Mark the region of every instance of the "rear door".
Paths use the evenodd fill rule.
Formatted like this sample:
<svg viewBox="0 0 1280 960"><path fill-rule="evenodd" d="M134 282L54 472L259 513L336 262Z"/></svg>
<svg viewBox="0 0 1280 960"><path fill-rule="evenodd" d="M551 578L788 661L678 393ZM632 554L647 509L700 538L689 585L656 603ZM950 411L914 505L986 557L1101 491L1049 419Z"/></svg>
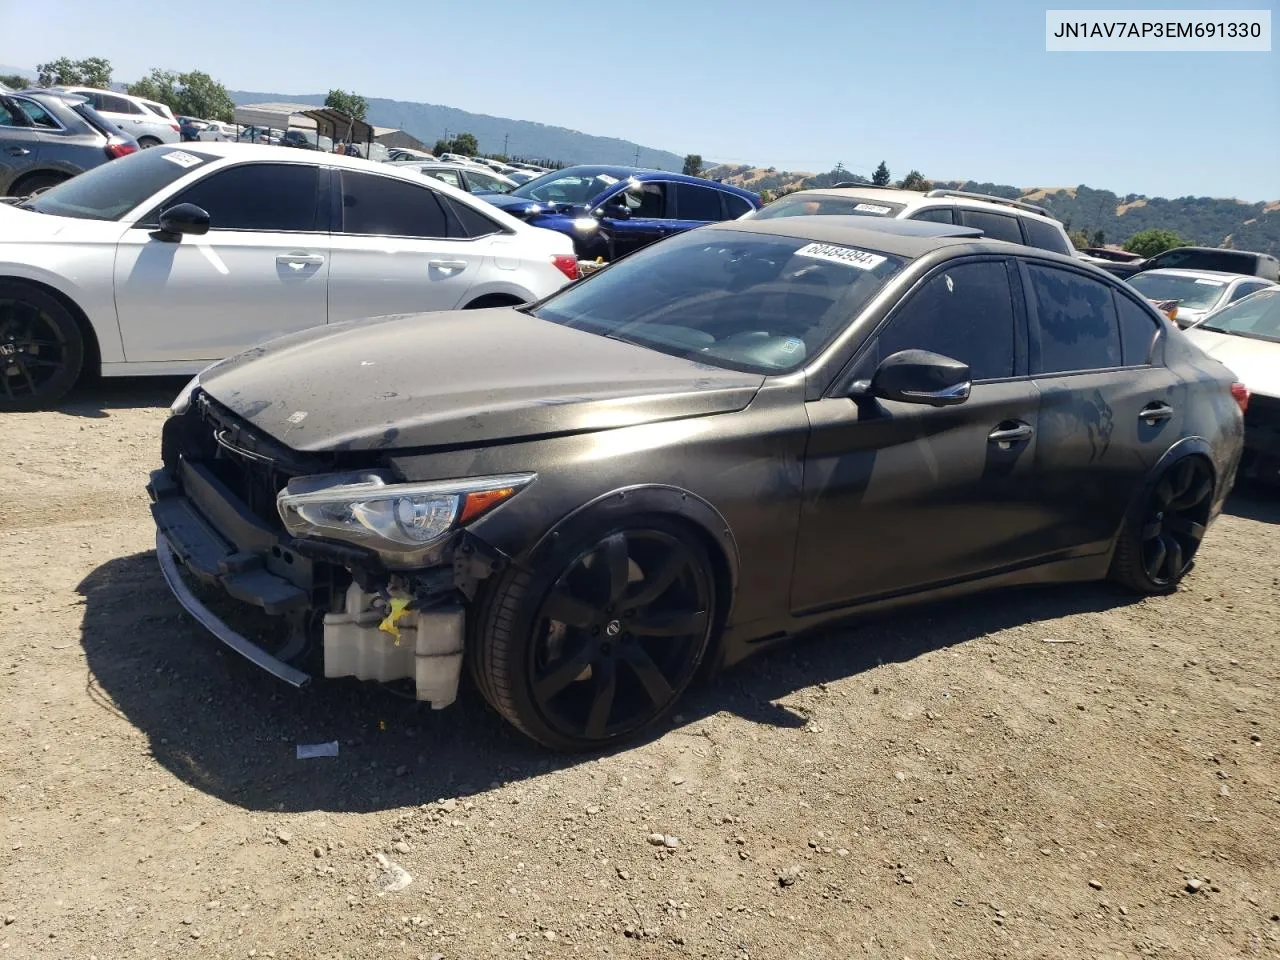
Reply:
<svg viewBox="0 0 1280 960"><path fill-rule="evenodd" d="M1030 319L1029 362L1041 395L1036 462L1037 492L1045 516L1044 543L1054 551L1099 552L1109 548L1132 497L1151 467L1183 433L1185 393L1180 380L1150 353L1160 322L1156 314L1138 298L1086 272L1062 264L1027 260L1021 266Z"/></svg>
<svg viewBox="0 0 1280 960"><path fill-rule="evenodd" d="M968 363L974 380L968 400L952 407L831 396L807 405L812 429L804 467L804 491L791 603L797 613L867 601L982 575L1028 562L1040 553L1041 507L1034 491L1034 462L1043 439L1037 435L1038 391L1026 373L1024 320L1016 270L1009 258L983 257L954 261L934 270L896 307L856 360L852 378L868 380L882 359L904 349L924 349Z"/></svg>
<svg viewBox="0 0 1280 960"><path fill-rule="evenodd" d="M673 214L675 231L682 231L725 219L725 210L722 201L722 192L713 188L680 182L673 184L675 200Z"/></svg>
<svg viewBox="0 0 1280 960"><path fill-rule="evenodd" d="M296 163L247 163L219 169L164 202L125 233L118 244L115 271L116 302L126 361L187 361L219 359L273 337L326 323L330 240L321 220L325 178L317 165ZM160 210L187 201L210 213L210 232L172 242L154 236ZM169 157L187 156L176 150Z"/></svg>
<svg viewBox="0 0 1280 960"><path fill-rule="evenodd" d="M0 194L8 194L9 187L27 171L35 168L40 156L41 143L38 133L31 120L21 109L17 101L8 97L0 96Z"/></svg>
<svg viewBox="0 0 1280 960"><path fill-rule="evenodd" d="M460 240L445 207L428 181L418 183L379 174L336 168L335 181L339 184L332 239L332 261L329 279L329 316L331 322L388 314L446 310L460 306L479 276L492 240Z"/></svg>
<svg viewBox="0 0 1280 960"><path fill-rule="evenodd" d="M674 231L674 223L671 219L674 203L673 184L659 181L634 181L605 203L602 224L611 239L613 255L615 259L660 239ZM611 209L619 205L625 206L629 215L624 218L611 215Z"/></svg>

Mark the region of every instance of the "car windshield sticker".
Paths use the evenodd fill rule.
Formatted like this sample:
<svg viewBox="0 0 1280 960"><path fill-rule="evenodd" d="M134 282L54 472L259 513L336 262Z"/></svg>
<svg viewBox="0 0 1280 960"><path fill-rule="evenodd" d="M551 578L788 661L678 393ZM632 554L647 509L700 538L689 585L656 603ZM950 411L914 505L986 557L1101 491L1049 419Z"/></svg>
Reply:
<svg viewBox="0 0 1280 960"><path fill-rule="evenodd" d="M613 177L606 174L599 174L596 179L597 179L609 187L618 182L618 178Z"/></svg>
<svg viewBox="0 0 1280 960"><path fill-rule="evenodd" d="M842 264L864 270L871 270L885 262L886 257L866 251L838 245L815 242L798 249L795 255Z"/></svg>
<svg viewBox="0 0 1280 960"><path fill-rule="evenodd" d="M1224 285L1223 281L1212 280L1212 279L1196 278L1195 283L1202 285L1214 286L1215 287L1220 287Z"/></svg>
<svg viewBox="0 0 1280 960"><path fill-rule="evenodd" d="M868 203L857 203L854 208L855 211L865 212L880 215L884 215L891 212L891 208L884 206Z"/></svg>
<svg viewBox="0 0 1280 960"><path fill-rule="evenodd" d="M781 346L781 350L785 353L790 354L794 353L804 346L804 341L797 338L788 338Z"/></svg>
<svg viewBox="0 0 1280 960"><path fill-rule="evenodd" d="M178 165L185 168L189 168L200 164L204 161L199 157L181 150L167 152L163 155L165 159Z"/></svg>

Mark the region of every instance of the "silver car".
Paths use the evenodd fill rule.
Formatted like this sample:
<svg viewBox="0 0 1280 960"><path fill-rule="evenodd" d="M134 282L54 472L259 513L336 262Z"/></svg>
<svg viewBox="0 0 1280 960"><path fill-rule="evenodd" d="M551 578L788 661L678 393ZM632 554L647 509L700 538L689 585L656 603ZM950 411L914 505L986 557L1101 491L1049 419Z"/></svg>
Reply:
<svg viewBox="0 0 1280 960"><path fill-rule="evenodd" d="M96 112L83 97L58 92L29 90L21 93L0 94L0 194L15 197L27 196L66 180L83 171L137 150L137 143Z"/></svg>
<svg viewBox="0 0 1280 960"><path fill-rule="evenodd" d="M179 143L181 138L179 125L168 109L158 104L125 94L88 87L63 86L56 89L84 96L96 111L111 121L136 140L141 148L148 148L164 143Z"/></svg>
<svg viewBox="0 0 1280 960"><path fill-rule="evenodd" d="M1186 329L1215 311L1261 290L1276 286L1273 282L1259 277L1217 271L1167 268L1150 270L1136 274L1128 279L1128 284L1149 300L1156 303L1176 301L1177 307L1173 317L1178 326Z"/></svg>

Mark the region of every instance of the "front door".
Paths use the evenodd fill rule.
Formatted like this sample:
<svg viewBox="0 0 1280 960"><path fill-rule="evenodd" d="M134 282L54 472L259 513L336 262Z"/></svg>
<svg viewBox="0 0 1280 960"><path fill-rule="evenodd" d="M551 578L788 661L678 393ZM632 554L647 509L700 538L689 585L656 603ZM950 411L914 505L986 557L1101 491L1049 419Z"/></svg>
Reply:
<svg viewBox="0 0 1280 960"><path fill-rule="evenodd" d="M126 361L209 361L225 357L273 337L327 323L328 233L318 231L321 173L316 165L296 163L253 163L221 168L162 204L164 208L191 202L210 214L210 232L173 241L156 238L159 208L140 219L119 241L115 269L116 304Z"/></svg>
<svg viewBox="0 0 1280 960"><path fill-rule="evenodd" d="M0 194L7 193L8 189L27 171L34 168L39 158L41 144L39 135L31 120L22 110L19 101L0 96Z"/></svg>
<svg viewBox="0 0 1280 960"><path fill-rule="evenodd" d="M331 322L381 315L448 310L459 307L479 276L492 241L459 239L444 206L428 182L419 184L397 178L343 169L335 172L335 184L340 178L341 216L332 236L333 254L329 290L329 314Z"/></svg>
<svg viewBox="0 0 1280 960"><path fill-rule="evenodd" d="M604 231L611 241L612 259L616 259L660 239L674 231L674 222L670 219L673 203L672 184L652 181L630 181L627 187L606 201L601 221ZM627 210L627 217L616 216L612 211L621 206Z"/></svg>
<svg viewBox="0 0 1280 960"><path fill-rule="evenodd" d="M1023 266L1030 318L1030 368L1042 395L1036 467L1045 518L1044 541L1052 550L1094 553L1109 550L1133 495L1149 470L1180 435L1186 414L1186 389L1172 371L1147 357L1159 322L1133 297L1082 271L1032 260Z"/></svg>
<svg viewBox="0 0 1280 960"><path fill-rule="evenodd" d="M923 349L969 363L973 384L967 401L950 407L833 396L808 404L811 434L804 467L804 493L792 593L792 611L801 613L866 601L970 578L1026 562L1038 553L1039 506L1034 489L1038 392L1026 373L1021 303L1015 302L1012 264L1002 257L954 262L931 273L892 313L858 358L855 377L868 380L881 359L904 349Z"/></svg>

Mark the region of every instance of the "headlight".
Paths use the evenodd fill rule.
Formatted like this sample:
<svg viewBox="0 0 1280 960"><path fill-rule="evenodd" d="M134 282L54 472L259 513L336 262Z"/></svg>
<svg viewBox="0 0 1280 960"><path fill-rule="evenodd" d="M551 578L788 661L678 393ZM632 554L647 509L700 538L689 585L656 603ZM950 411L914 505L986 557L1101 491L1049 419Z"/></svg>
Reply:
<svg viewBox="0 0 1280 960"><path fill-rule="evenodd" d="M296 477L277 495L277 509L289 533L296 537L329 537L369 547L384 557L391 566L413 565L430 547L458 525L468 523L509 498L535 479L532 473L420 483L389 483L376 473Z"/></svg>

